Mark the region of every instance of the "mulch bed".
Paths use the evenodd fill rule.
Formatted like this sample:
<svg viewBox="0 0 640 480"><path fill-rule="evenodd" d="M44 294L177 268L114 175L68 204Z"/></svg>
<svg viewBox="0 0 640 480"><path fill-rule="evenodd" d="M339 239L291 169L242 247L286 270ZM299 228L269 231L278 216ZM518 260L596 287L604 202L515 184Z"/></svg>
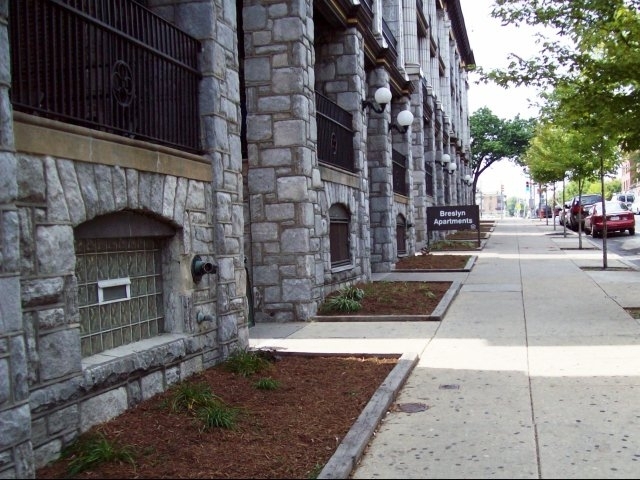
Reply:
<svg viewBox="0 0 640 480"><path fill-rule="evenodd" d="M286 355L277 357L271 368L262 375L278 381L280 386L275 390L259 390L254 385L259 376L246 378L227 371L219 365L189 378L189 382L204 382L229 405L242 410L234 430L219 428L204 431L194 417L186 414L169 412L163 404L170 392L161 393L106 423L94 428L92 432L101 432L109 441L132 448L135 459L135 465L125 462L110 462L96 466L73 477L67 474L68 460L60 460L36 472L36 479L85 478L150 478L315 478L354 423L370 399L397 363L397 358L330 357Z"/></svg>

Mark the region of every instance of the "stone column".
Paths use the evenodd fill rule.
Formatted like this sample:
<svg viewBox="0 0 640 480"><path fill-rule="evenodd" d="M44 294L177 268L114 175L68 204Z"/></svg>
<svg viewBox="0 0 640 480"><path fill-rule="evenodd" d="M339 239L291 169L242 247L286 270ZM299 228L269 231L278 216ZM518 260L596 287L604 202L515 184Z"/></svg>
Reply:
<svg viewBox="0 0 640 480"><path fill-rule="evenodd" d="M368 112L367 135L368 163L370 183L370 220L371 242L371 255L372 273L390 271L392 265L395 261L395 219L393 215L393 193L391 143L388 125L391 121L391 107L387 106L383 113L378 114L369 108ZM368 99L373 97L376 89L382 86L388 86L389 78L388 72L381 67L370 73Z"/></svg>
<svg viewBox="0 0 640 480"><path fill-rule="evenodd" d="M191 0L172 7L178 17L189 18L188 32L198 38L203 45L201 64L203 92L200 97L201 124L207 127L209 134L202 137L206 156L210 159L213 173L211 188L206 190L212 204L213 246L218 266L216 292L216 315L218 330L218 340L224 357L237 348L248 344L248 314L245 307L247 295L247 277L244 262L244 214L242 158L240 133L241 113L239 85L238 44L237 35L225 35L236 28L236 18L216 11L217 3L212 0L205 2ZM197 17L194 8L197 3Z"/></svg>
<svg viewBox="0 0 640 480"><path fill-rule="evenodd" d="M443 142L443 130L444 128L442 106L440 102L436 100L434 113L436 125L440 128L436 127L435 150L435 168L434 175L436 183L436 190L435 194L436 198L436 205L441 206L446 205L446 201L444 193L444 177L445 173L440 162L442 156L445 152Z"/></svg>
<svg viewBox="0 0 640 480"><path fill-rule="evenodd" d="M2 430L0 437L0 478L35 478L35 470L31 434L31 420L27 366L27 351L21 306L19 216L16 205L17 193L17 161L15 153L12 113L9 92L11 75L9 62L4 60L0 65L0 403L2 407L0 414L0 423ZM6 60L10 58L8 38L8 0L0 0L0 52L0 58Z"/></svg>
<svg viewBox="0 0 640 480"><path fill-rule="evenodd" d="M402 4L404 47L405 71L409 76L420 74L420 66L418 46L417 21L416 0L403 0Z"/></svg>
<svg viewBox="0 0 640 480"><path fill-rule="evenodd" d="M416 250L420 249L426 240L426 210L427 202L425 168L425 162L428 161L425 157L428 147L427 133L430 131L429 126L426 122L424 108L426 92L426 88L423 88L422 79L415 74L412 81L414 88L411 98L411 110L415 113L414 120L416 126L412 135L413 140L411 146L412 160L411 173L413 181L413 188L411 193L413 201L413 217L408 220L415 226L410 232Z"/></svg>
<svg viewBox="0 0 640 480"><path fill-rule="evenodd" d="M322 221L318 198L323 189L317 164L315 117L313 23L308 21L313 12L311 0L270 4L257 0L245 0L243 12L245 39L245 76L247 99L248 182L251 224L250 232L256 321L304 321L316 314L322 291L324 275L320 245Z"/></svg>

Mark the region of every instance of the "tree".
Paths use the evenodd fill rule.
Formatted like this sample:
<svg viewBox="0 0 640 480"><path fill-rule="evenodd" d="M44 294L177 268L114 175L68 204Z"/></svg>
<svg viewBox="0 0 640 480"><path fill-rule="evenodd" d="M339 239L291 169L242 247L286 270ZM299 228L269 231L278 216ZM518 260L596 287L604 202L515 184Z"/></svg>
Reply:
<svg viewBox="0 0 640 480"><path fill-rule="evenodd" d="M616 140L624 150L631 151L640 148L640 91L640 2L636 0L495 0L493 15L505 24L526 24L543 28L537 41L541 52L533 58L523 59L514 53L507 68L483 72L481 68L477 70L485 81L493 81L505 88L510 85L529 85L544 87L548 91L569 87L558 99L560 108L569 111L574 118L588 117L596 118L599 135Z"/></svg>
<svg viewBox="0 0 640 480"><path fill-rule="evenodd" d="M520 157L527 149L536 122L532 119L522 119L518 116L511 120L501 119L491 112L490 108L482 107L470 116L471 152L471 166L473 174L472 198L475 198L477 183L481 174L494 163L505 159L518 162Z"/></svg>
<svg viewBox="0 0 640 480"><path fill-rule="evenodd" d="M530 146L523 158L528 167L533 178L540 183L554 182L563 179L567 176L577 183L578 196L582 196L586 182L601 178L601 192L604 201L604 175L615 170L617 163L617 145L615 141L595 134L591 128L584 122L570 121L572 117L568 116L565 111L561 110L555 113L547 112L548 116L557 118L560 123L552 123L546 122L539 124L531 141ZM579 212L578 220L579 248L582 248L582 216ZM571 128L570 124L574 125L578 128Z"/></svg>

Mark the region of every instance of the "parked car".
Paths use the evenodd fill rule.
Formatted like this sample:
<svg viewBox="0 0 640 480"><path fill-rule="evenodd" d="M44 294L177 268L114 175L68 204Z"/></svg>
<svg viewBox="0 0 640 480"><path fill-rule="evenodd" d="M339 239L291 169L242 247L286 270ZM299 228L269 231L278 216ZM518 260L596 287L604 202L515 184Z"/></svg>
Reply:
<svg viewBox="0 0 640 480"><path fill-rule="evenodd" d="M617 201L624 202L629 208L631 205L635 200L635 194L628 192L626 193L614 193L610 199L612 201Z"/></svg>
<svg viewBox="0 0 640 480"><path fill-rule="evenodd" d="M582 197L576 196L571 200L569 211L569 217L567 225L570 228L575 231L579 230L580 222L584 228L584 221L589 212L590 207L595 204L602 201L602 196L599 194L583 194ZM581 218L581 223L579 219L579 218Z"/></svg>
<svg viewBox="0 0 640 480"><path fill-rule="evenodd" d="M559 224L561 225L565 225L565 221L567 220L569 216L570 202L565 202L559 212L558 219ZM568 223L567 226L568 228Z"/></svg>
<svg viewBox="0 0 640 480"><path fill-rule="evenodd" d="M628 208L625 202L615 201L605 201L605 208L607 227L607 232L612 232L616 231L623 232L628 229L630 235L635 235L635 216ZM596 203L590 208L589 213L585 219L584 228L585 233L590 233L594 238L601 236L604 228L604 218L602 214L602 203Z"/></svg>
<svg viewBox="0 0 640 480"><path fill-rule="evenodd" d="M633 203L631 204L630 209L634 214L640 214L640 197L636 197Z"/></svg>
<svg viewBox="0 0 640 480"><path fill-rule="evenodd" d="M552 218L552 207L548 205L546 206L547 207L543 206L540 207L535 210L535 214L537 218Z"/></svg>

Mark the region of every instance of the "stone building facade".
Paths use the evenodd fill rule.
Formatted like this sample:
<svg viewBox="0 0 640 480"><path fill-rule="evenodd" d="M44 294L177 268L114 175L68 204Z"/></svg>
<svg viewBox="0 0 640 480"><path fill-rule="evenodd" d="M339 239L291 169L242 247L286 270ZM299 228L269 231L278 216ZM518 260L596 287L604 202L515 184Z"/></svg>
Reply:
<svg viewBox="0 0 640 480"><path fill-rule="evenodd" d="M61 0L0 0L0 465L2 478L30 478L79 434L202 369L221 362L236 348L246 348L254 322L310 321L327 294L349 284L370 281L372 272L390 271L399 257L415 253L427 242L426 215L427 206L472 203L465 175L470 174L466 71L474 62L458 0L388 1L232 0ZM414 118L406 130L398 125L397 116L408 109ZM387 106L371 100L382 88L392 93ZM67 58L52 54L52 45L70 53ZM57 32L46 25L75 25ZM60 16L65 22L37 22Z"/></svg>

